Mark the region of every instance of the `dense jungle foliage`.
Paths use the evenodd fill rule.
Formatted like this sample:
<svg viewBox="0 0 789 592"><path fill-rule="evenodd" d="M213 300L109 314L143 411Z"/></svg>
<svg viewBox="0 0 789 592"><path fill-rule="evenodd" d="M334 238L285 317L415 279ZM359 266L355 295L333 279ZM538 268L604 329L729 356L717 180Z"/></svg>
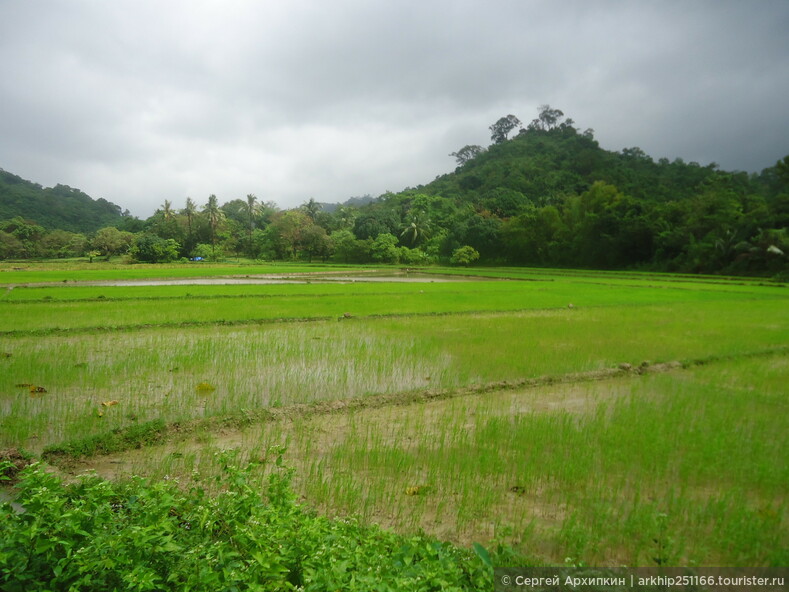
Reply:
<svg viewBox="0 0 789 592"><path fill-rule="evenodd" d="M457 161L457 168L427 184L370 199L353 198L343 205L328 207L311 199L296 209L280 211L273 202L262 203L252 194L220 205L213 194L202 208L189 197L180 211L168 200L147 221L120 215L119 209L101 200L116 216L102 228L75 230L64 223L53 229L47 213L21 215L0 222L0 259L16 258L126 255L130 261L160 262L195 257L214 259L229 255L288 260L333 260L345 263L396 263L416 265L438 262L467 265L472 263L583 267L609 269L634 268L684 272L771 275L785 277L789 269L789 155L758 174L722 171L716 166L663 158L656 161L636 146L616 152L601 149L591 129L582 132L559 110L543 106L537 118L525 126L511 114L490 125L492 144L486 148L468 145L451 154ZM0 220L7 211L7 189L0 196ZM55 187L50 193L79 191Z"/></svg>
<svg viewBox="0 0 789 592"><path fill-rule="evenodd" d="M4 170L0 169L0 220L9 220L16 217L31 220L49 230L61 230L86 233L93 232L104 226L120 224L123 215L120 207L101 198L95 200L79 190L65 185L57 185L51 188L45 188Z"/></svg>

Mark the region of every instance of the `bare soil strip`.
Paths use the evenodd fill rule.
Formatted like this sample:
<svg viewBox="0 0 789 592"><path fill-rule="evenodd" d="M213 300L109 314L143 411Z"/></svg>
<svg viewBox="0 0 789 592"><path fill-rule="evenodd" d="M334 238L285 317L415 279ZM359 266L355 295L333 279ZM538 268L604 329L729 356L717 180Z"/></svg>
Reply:
<svg viewBox="0 0 789 592"><path fill-rule="evenodd" d="M152 456L163 458L177 450L180 454L185 450L246 448L250 439L266 441L265 433L271 434L271 444L284 444L294 430L305 430L310 434L311 456L317 451L329 451L333 444L343 441L354 425L363 425L382 434L385 442L413 413L414 406L419 405L419 416L429 425L453 409L462 409L471 429L477 409L484 406L488 413L510 416L532 413L550 413L558 411L581 414L593 410L599 403L627 395L630 391L629 381L620 379L647 373L681 370L682 364L678 363L660 364L638 369L625 368L511 382L496 383L454 390L431 390L289 406L265 410L253 422L242 425L227 419L195 422L188 425L171 424L169 436L163 444L107 455L71 460L61 467L70 475L93 471L105 478L119 478L132 476L134 469ZM300 465L307 460L297 448L291 448L289 462L295 463L298 478ZM590 382L601 383L600 388L589 389ZM213 435L205 439L205 429Z"/></svg>
<svg viewBox="0 0 789 592"><path fill-rule="evenodd" d="M714 360L703 359L685 363L677 361L655 364L645 362L638 366L623 364L616 368L553 376L546 376L515 381L504 381L453 389L430 389L276 407L271 407L255 411L247 410L235 416L216 417L168 425L159 448L171 442L182 442L195 433L213 432L219 434L229 447L250 425L288 422L318 418L319 422L342 423L345 419L336 420L336 416L345 417L352 415L359 417L359 413L372 414L377 410L399 408L382 414L388 417L393 413L407 415L409 406L417 404L439 403L444 404L453 399L464 398L471 400L476 396L485 395L485 401L490 402L492 397L509 397L516 401L528 401L527 407L513 407L514 403L506 405L507 413L563 411L573 412L587 410L589 402L578 396L568 397L568 386L601 381L611 381L608 390L612 393L627 389L626 382L617 388L616 380L648 373L661 373L709 363ZM72 474L93 469L108 477L116 476L117 471L108 469L123 463L127 455L146 454L150 452L129 451L110 455L78 458L58 458L51 461ZM542 389L539 397L524 395L536 389ZM758 356L779 353L773 350L752 354Z"/></svg>
<svg viewBox="0 0 789 592"><path fill-rule="evenodd" d="M625 362L614 368L552 376L544 376L512 381L503 381L450 389L427 389L299 404L243 411L235 415L208 418L168 424L159 436L157 445L182 441L197 432L213 432L225 434L241 431L254 424L275 423L335 415L346 415L378 409L395 407L406 408L412 405L472 396L485 395L487 400L496 393L514 392L516 397L520 397L527 391L543 387L558 387L599 381L614 380L645 374L660 373L738 359L789 354L789 347L778 347L732 356L716 356L684 361L675 361L653 364L645 360L638 367ZM97 467L102 461L96 456L76 458L65 456L53 457L50 462L71 473ZM562 406L558 406L550 395L539 400L532 398L536 406L531 410L544 411L563 409L571 411L580 404L562 399ZM109 463L117 463L126 452L106 456Z"/></svg>

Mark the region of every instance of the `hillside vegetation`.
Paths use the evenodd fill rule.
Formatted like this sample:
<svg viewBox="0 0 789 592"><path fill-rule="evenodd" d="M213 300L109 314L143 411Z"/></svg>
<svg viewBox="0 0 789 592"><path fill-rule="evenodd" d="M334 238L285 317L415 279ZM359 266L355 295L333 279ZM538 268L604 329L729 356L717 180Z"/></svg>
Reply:
<svg viewBox="0 0 789 592"><path fill-rule="evenodd" d="M525 126L512 114L490 125L492 144L487 147L468 145L451 154L457 161L457 169L428 183L372 199L354 199L332 208L311 199L298 208L282 211L272 202L263 203L253 194L221 204L213 194L201 208L189 197L180 211L168 200L146 221L120 216L118 208L100 200L94 203L116 209L114 219L96 233L64 234L75 227L62 223L57 231L45 231L51 222L41 213L0 223L0 258L14 258L128 255L129 261L168 262L192 256L215 260L231 254L269 260L331 260L342 263L398 263L411 266L438 263L468 265L473 263L717 273L787 277L789 262L789 156L758 174L722 171L717 165L652 158L636 146L616 152L601 149L591 128L582 132L559 110L544 106L535 120ZM89 199L78 191L59 187L43 192L72 194ZM3 207L0 219L15 213Z"/></svg>
<svg viewBox="0 0 789 592"><path fill-rule="evenodd" d="M23 179L16 175L0 169L0 220L7 220L17 217L32 220L37 224L49 230L57 229L73 232L93 232L104 226L119 224L123 218L120 207L102 198L95 200L80 190L59 184L51 188L44 188L40 185Z"/></svg>

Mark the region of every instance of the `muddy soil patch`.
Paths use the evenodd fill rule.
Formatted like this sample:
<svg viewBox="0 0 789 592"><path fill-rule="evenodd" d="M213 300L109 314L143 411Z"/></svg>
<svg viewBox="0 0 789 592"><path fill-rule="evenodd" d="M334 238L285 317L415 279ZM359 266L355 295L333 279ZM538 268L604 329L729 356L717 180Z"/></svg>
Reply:
<svg viewBox="0 0 789 592"><path fill-rule="evenodd" d="M32 457L15 448L9 448L0 450L0 462L4 466L0 472L0 480L7 485L13 485L17 480L17 476L20 471L33 462Z"/></svg>

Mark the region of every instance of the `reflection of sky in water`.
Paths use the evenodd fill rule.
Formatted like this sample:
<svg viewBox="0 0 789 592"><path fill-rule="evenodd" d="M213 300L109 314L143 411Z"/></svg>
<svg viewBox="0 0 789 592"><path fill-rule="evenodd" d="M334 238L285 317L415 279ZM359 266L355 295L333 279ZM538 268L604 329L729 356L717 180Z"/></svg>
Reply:
<svg viewBox="0 0 789 592"><path fill-rule="evenodd" d="M19 504L13 501L14 497L11 493L10 490L0 489L0 504L10 502L10 505L16 513L24 513L25 509Z"/></svg>
<svg viewBox="0 0 789 592"><path fill-rule="evenodd" d="M441 283L485 280L490 278L481 278L459 277L440 275L405 275L396 275L320 276L274 276L206 278L154 279L111 281L71 281L69 285L111 286L115 287L126 286L154 286L177 285L250 285L273 284L341 283L377 282L382 283Z"/></svg>

